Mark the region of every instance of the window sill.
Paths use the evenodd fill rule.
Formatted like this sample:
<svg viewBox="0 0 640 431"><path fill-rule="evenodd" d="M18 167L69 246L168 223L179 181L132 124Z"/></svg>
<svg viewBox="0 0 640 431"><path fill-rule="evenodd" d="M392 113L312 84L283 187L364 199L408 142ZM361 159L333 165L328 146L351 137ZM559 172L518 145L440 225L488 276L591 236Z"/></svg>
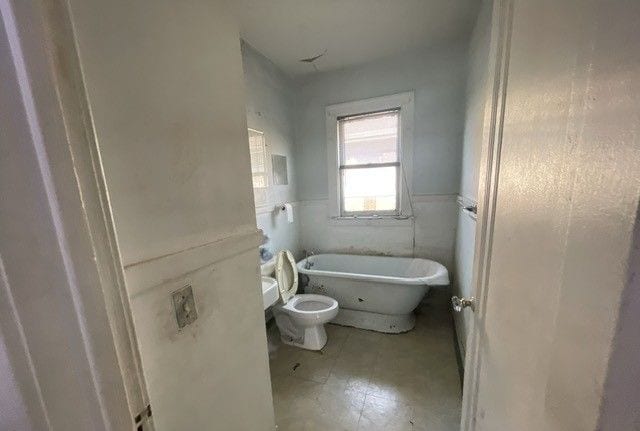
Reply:
<svg viewBox="0 0 640 431"><path fill-rule="evenodd" d="M255 207L255 211L256 215L264 214L273 212L275 207L275 204L264 204Z"/></svg>
<svg viewBox="0 0 640 431"><path fill-rule="evenodd" d="M330 217L329 222L331 225L338 226L391 226L389 227L397 226L401 227L406 226L410 226L413 222L413 216L390 216L336 216Z"/></svg>

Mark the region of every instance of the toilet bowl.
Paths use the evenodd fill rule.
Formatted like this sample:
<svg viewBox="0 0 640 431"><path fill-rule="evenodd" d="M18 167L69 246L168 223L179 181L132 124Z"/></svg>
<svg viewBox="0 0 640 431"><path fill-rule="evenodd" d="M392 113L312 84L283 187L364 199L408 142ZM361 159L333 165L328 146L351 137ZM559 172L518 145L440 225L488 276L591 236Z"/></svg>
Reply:
<svg viewBox="0 0 640 431"><path fill-rule="evenodd" d="M283 343L311 350L320 350L328 342L324 324L335 318L338 312L338 302L334 299L323 295L311 294L296 294L298 283L298 274L295 261L290 251L285 250L278 252L275 273L281 300L272 309Z"/></svg>

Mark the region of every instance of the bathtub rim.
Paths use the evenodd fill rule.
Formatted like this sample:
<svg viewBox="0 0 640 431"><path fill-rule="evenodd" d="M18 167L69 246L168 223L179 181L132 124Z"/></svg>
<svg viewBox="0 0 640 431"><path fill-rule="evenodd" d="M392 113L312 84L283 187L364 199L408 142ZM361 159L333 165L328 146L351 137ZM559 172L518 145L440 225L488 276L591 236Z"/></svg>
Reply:
<svg viewBox="0 0 640 431"><path fill-rule="evenodd" d="M388 258L392 259L397 258L406 258L431 262L437 264L437 271L432 275L421 277L403 277L365 274L331 271L308 269L304 268L307 258L300 260L296 265L298 272L310 276L319 276L377 282L404 285L417 285L440 286L445 286L450 284L447 267L438 262L431 259L396 256L386 256L364 255L350 254L328 253L323 253L310 256L308 257L312 259L324 255L343 256L347 257L356 256L373 257Z"/></svg>

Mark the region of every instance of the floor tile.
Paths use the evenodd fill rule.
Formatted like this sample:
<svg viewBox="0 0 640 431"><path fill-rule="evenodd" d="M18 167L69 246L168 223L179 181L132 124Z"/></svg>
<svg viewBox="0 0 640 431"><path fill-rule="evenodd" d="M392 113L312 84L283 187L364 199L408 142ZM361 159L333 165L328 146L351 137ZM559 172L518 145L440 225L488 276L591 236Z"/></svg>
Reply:
<svg viewBox="0 0 640 431"><path fill-rule="evenodd" d="M321 351L323 355L330 356L337 356L342 350L349 335L348 328L343 327L329 324L330 325L325 325L328 339L326 344Z"/></svg>
<svg viewBox="0 0 640 431"><path fill-rule="evenodd" d="M402 334L387 334L330 324L326 325L328 343L320 352L313 352L282 344L275 324L268 329L269 350L275 413L279 431L329 430L442 431L453 431L459 428L461 401L461 390L454 347L452 323L446 302L425 304L417 315L416 327L412 331Z"/></svg>
<svg viewBox="0 0 640 431"><path fill-rule="evenodd" d="M336 360L335 356L326 355L320 352L312 351L301 351L296 357L295 364L290 368L289 375L299 378L310 380L320 383L326 382Z"/></svg>
<svg viewBox="0 0 640 431"><path fill-rule="evenodd" d="M298 358L301 353L298 349L287 345L283 345L270 354L270 370L272 378L275 376L284 375L290 375L298 362L299 364Z"/></svg>
<svg viewBox="0 0 640 431"><path fill-rule="evenodd" d="M365 395L361 392L335 388L294 377L286 377L281 379L287 382L283 385L279 383L274 383L274 407L279 431L284 429L299 430L307 429L340 430L352 430L356 429L364 403Z"/></svg>
<svg viewBox="0 0 640 431"><path fill-rule="evenodd" d="M367 395L357 430L369 431L454 431L459 429L459 411L451 410L435 409L430 406L423 407L388 399Z"/></svg>
<svg viewBox="0 0 640 431"><path fill-rule="evenodd" d="M394 431L427 430L416 423L414 412L414 408L407 404L402 403L398 401L367 395L357 430L368 431Z"/></svg>

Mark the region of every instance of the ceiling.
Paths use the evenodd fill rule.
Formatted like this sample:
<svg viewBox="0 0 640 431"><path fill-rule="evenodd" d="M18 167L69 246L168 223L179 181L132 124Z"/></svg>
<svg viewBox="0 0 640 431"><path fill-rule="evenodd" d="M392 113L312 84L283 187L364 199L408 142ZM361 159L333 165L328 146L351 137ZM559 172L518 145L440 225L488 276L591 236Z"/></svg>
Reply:
<svg viewBox="0 0 640 431"><path fill-rule="evenodd" d="M480 0L232 0L232 4L240 23L241 37L292 77L322 71L326 71L356 65L397 53L469 35L479 8ZM300 59L316 56L326 50L326 54L312 64L302 63Z"/></svg>

